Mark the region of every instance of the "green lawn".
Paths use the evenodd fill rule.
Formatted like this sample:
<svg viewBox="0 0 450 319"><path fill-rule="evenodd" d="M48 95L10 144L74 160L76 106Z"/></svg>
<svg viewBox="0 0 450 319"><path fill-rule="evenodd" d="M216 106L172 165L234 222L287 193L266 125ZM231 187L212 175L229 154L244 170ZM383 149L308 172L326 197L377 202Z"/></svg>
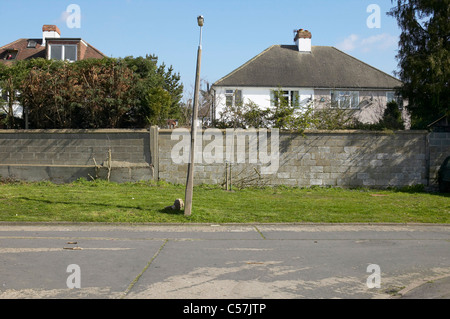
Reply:
<svg viewBox="0 0 450 319"><path fill-rule="evenodd" d="M46 221L152 223L280 223L284 222L355 223L450 223L450 195L409 190L382 190L327 188L295 188L285 187L263 188L251 188L229 192L214 186L199 186L194 188L193 210L191 217L185 217L182 213L163 209L172 204L176 198L184 199L184 185L173 185L165 183L153 183L147 182L119 184L102 181L89 182L81 180L70 184L58 185L46 182L36 183L0 183L0 221Z"/></svg>

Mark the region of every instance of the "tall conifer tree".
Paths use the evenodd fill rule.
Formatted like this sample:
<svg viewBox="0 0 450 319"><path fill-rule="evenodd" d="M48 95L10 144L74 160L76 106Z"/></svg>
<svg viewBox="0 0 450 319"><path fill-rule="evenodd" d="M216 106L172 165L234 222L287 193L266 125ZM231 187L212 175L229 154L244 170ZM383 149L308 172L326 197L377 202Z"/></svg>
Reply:
<svg viewBox="0 0 450 319"><path fill-rule="evenodd" d="M449 18L450 8L450 0L392 0L396 5L388 14L396 18L401 31L399 46L399 51L397 56L400 70L397 74L404 84L400 91L404 99L408 99L408 108L412 117L412 128L424 128L439 117L443 115L450 115L450 93L449 89L450 67L449 43L450 29L450 22Z"/></svg>

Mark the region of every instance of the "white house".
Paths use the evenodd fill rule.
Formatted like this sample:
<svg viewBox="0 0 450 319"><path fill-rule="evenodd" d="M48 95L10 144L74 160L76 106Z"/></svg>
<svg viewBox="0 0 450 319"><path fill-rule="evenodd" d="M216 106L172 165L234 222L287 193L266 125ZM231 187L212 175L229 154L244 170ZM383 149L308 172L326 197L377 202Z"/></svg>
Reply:
<svg viewBox="0 0 450 319"><path fill-rule="evenodd" d="M281 89L285 98L291 101L298 98L301 105L310 102L314 102L314 107L319 108L332 103L341 108L350 108L355 110L355 117L363 123L376 123L382 115L387 103L392 100L396 100L402 108L403 101L396 96L395 89L403 83L394 77L371 66L331 46L311 46L312 35L308 30L298 29L294 39L295 45L273 45L227 75L215 82L212 86L215 104L213 114L215 118L219 118L226 105L233 105L252 101L264 109L274 105L274 99L273 92ZM408 126L408 116L403 108L404 123Z"/></svg>

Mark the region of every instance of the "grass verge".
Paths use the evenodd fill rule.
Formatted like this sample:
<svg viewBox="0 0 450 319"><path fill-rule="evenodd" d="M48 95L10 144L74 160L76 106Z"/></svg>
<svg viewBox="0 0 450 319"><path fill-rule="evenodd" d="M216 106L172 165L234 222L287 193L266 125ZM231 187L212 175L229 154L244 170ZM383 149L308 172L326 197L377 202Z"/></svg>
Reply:
<svg viewBox="0 0 450 319"><path fill-rule="evenodd" d="M174 185L162 182L158 183L146 182L118 184L99 180L90 182L82 180L67 184L59 185L48 182L30 183L17 182L0 184L0 221L63 222L112 222L135 223L289 223L293 222L306 223L450 223L450 194L427 193L415 188L386 190L327 188L319 187L305 188L283 187L250 188L229 192L215 186L198 186L194 188L193 209L191 217L185 217L182 211L175 212L164 208L173 204L176 198L184 199L185 185Z"/></svg>

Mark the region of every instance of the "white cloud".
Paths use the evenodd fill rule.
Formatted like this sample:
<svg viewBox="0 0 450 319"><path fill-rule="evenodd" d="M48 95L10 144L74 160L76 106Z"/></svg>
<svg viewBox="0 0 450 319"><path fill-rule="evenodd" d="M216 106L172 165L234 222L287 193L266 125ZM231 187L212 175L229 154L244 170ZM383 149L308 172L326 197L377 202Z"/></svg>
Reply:
<svg viewBox="0 0 450 319"><path fill-rule="evenodd" d="M396 47L398 44L398 38L392 35L385 33L382 34L374 36L361 40L361 44L363 51L366 50L371 51L369 50L376 49L383 50Z"/></svg>
<svg viewBox="0 0 450 319"><path fill-rule="evenodd" d="M63 11L57 21L59 23L66 23L67 19L70 15L72 13L65 11Z"/></svg>
<svg viewBox="0 0 450 319"><path fill-rule="evenodd" d="M387 33L383 33L365 38L360 38L357 34L352 34L336 45L337 48L343 51L347 51L348 52L357 50L365 53L375 51L382 51L396 47L398 43L398 39L397 37Z"/></svg>
<svg viewBox="0 0 450 319"><path fill-rule="evenodd" d="M337 48L344 51L352 51L356 48L359 38L356 34L351 34L350 36L345 39L337 45Z"/></svg>

